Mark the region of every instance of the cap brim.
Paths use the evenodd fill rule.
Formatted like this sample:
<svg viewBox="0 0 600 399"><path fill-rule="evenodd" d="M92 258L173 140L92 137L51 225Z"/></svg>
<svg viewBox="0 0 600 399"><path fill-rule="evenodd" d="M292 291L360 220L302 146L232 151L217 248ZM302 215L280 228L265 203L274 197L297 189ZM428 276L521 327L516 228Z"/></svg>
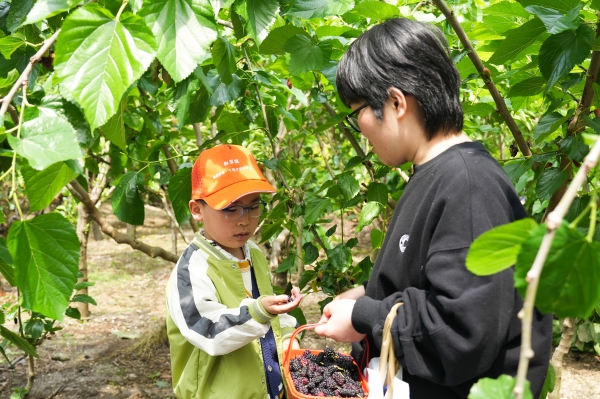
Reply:
<svg viewBox="0 0 600 399"><path fill-rule="evenodd" d="M256 193L275 193L276 189L266 181L262 180L244 180L246 181L239 182L226 187L211 195L204 198L203 199L211 208L219 210L226 207L238 199L246 195Z"/></svg>

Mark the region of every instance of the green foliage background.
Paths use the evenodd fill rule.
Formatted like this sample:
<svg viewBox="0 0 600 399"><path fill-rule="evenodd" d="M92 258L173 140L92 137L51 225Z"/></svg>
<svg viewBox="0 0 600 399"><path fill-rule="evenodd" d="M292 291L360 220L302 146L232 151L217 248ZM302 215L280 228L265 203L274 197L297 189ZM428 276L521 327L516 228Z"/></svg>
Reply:
<svg viewBox="0 0 600 399"><path fill-rule="evenodd" d="M0 163L3 192L0 220L10 226L6 240L0 240L0 273L21 292L23 301L0 310L1 321L12 319L19 308L31 312L32 318L16 335L2 326L0 335L28 352L66 316L79 317L71 302L91 303L92 298L74 294L90 283L78 283L79 241L73 225L74 206L40 214L60 194L73 204L82 201L94 220L94 203L87 200L96 186L109 194L115 216L132 225L144 224L144 204L166 199L178 223L187 223L191 165L202 149L224 142L246 145L255 155L278 192L270 200L270 211L261 222L260 241L271 242L283 231L291 232L277 273L299 273L301 289L321 289L331 296L368 278L389 217L406 184L401 174L410 173L410 164L394 170L382 164L369 151L368 143L341 124L348 111L336 95L335 74L338 62L352 40L378 21L401 16L435 24L446 34L454 60L463 80L461 89L467 135L482 142L500 162L515 185L532 219L480 237L467 264L474 273L491 273L516 264L516 285L523 293L528 283L524 281L545 232L544 217L556 206L600 131L600 123L592 112L598 105L600 54L599 23L600 1L548 0L499 1L459 0L448 4L460 23L459 30L442 13L443 2L331 0L133 0L129 1L15 0L0 2L0 97L9 96L0 110ZM535 305L560 317L578 317L587 328L586 342L595 343L599 353L600 282L596 195L598 175L594 169L576 196L549 254ZM358 253L358 234L368 225L372 252ZM137 246L151 256L177 257ZM478 55L485 70L472 62ZM473 50L465 48L464 31Z"/></svg>

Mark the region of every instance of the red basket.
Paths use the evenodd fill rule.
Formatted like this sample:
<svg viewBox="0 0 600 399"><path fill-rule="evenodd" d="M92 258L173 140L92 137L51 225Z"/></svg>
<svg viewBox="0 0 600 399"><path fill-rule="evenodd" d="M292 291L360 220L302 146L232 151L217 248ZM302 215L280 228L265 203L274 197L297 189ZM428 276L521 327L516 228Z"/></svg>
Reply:
<svg viewBox="0 0 600 399"><path fill-rule="evenodd" d="M309 329L315 328L317 324L307 324L300 327L295 330L290 339L290 344L287 351L284 356L283 365L284 376L287 387L287 395L288 399L312 399L318 396L306 395L299 392L295 387L289 369L289 365L291 360L303 354L307 349L293 349L291 344L299 332ZM368 387L368 383L356 361L352 361L357 367L362 388L365 394L365 398L368 397L369 392ZM320 350L309 350L312 353L316 355L324 351ZM319 397L318 398L334 399L337 397Z"/></svg>

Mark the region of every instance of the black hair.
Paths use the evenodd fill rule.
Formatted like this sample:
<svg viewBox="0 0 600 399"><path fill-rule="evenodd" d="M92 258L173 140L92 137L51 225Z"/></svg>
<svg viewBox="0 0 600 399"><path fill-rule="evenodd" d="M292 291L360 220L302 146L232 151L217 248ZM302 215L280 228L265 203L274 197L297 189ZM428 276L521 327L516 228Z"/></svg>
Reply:
<svg viewBox="0 0 600 399"><path fill-rule="evenodd" d="M340 61L337 70L336 83L341 100L347 105L367 102L380 122L383 117L383 107L389 95L388 90L394 86L406 95L412 95L423 110L425 138L430 141L439 133L445 135L457 134L463 129L463 113L459 96L461 80L457 69L449 56L448 44L441 30L435 26L403 18L394 18L373 27L359 36L351 45Z"/></svg>

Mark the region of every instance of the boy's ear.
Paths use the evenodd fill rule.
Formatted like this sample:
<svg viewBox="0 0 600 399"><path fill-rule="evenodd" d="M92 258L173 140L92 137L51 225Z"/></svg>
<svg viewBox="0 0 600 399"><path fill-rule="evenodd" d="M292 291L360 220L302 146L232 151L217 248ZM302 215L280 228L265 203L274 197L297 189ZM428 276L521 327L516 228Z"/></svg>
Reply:
<svg viewBox="0 0 600 399"><path fill-rule="evenodd" d="M395 87L390 87L388 90L389 99L392 103L396 111L396 117L401 118L405 115L408 109L408 105L406 97L402 91Z"/></svg>
<svg viewBox="0 0 600 399"><path fill-rule="evenodd" d="M190 200L188 205L191 213L194 220L199 222L203 220L203 208L201 204L194 200Z"/></svg>

